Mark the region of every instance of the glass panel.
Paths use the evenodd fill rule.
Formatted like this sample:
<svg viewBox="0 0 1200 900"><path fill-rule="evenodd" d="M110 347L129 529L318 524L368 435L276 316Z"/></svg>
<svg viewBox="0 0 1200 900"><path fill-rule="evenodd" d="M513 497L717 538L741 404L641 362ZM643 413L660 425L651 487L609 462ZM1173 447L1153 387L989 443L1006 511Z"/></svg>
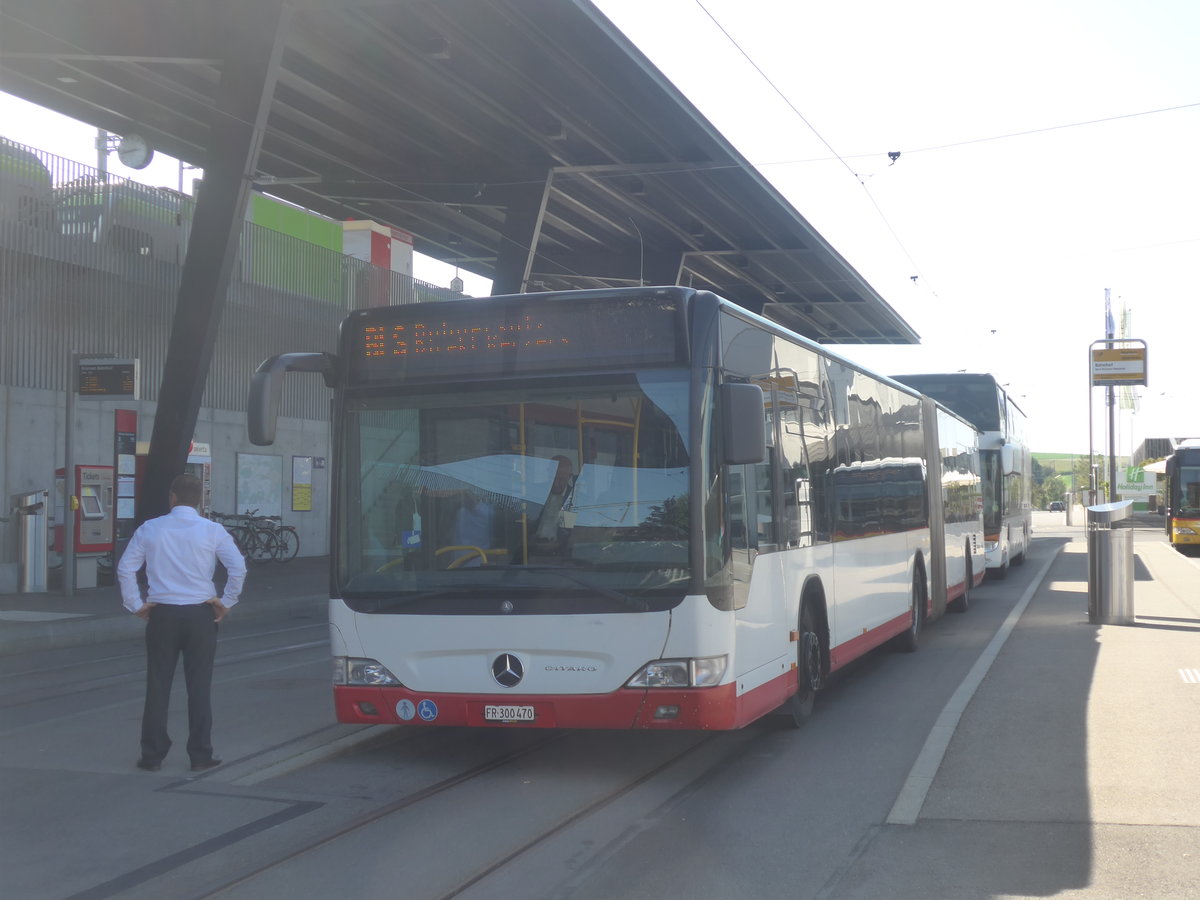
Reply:
<svg viewBox="0 0 1200 900"><path fill-rule="evenodd" d="M1177 516L1200 516L1200 467L1184 466L1178 468L1177 476L1180 486L1180 509L1172 512Z"/></svg>
<svg viewBox="0 0 1200 900"><path fill-rule="evenodd" d="M1004 408L1006 399L991 376L967 374L951 374L947 375L907 375L897 376L897 380L913 387L922 393L933 398L973 424L980 431L1002 432L1002 419L1008 413Z"/></svg>
<svg viewBox="0 0 1200 900"><path fill-rule="evenodd" d="M689 578L688 386L686 373L656 372L550 385L502 386L495 390L445 391L347 401L339 575L341 594L356 609L381 612L476 613L584 612L663 608L681 599Z"/></svg>

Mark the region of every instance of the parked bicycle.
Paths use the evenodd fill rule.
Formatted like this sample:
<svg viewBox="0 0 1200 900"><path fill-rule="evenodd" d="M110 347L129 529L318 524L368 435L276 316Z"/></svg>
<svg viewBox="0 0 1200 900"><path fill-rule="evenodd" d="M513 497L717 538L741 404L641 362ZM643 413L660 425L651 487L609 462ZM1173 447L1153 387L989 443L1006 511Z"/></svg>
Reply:
<svg viewBox="0 0 1200 900"><path fill-rule="evenodd" d="M275 550L274 561L279 562L289 562L297 556L300 543L298 533L294 527L289 525L284 525L278 516L256 517L257 527L269 532L273 536L275 543Z"/></svg>
<svg viewBox="0 0 1200 900"><path fill-rule="evenodd" d="M233 538L239 550L249 562L260 564L270 561L286 562L296 557L299 550L299 537L294 527L282 524L279 517L257 515L258 510L248 510L242 514L211 513L212 519L223 525Z"/></svg>

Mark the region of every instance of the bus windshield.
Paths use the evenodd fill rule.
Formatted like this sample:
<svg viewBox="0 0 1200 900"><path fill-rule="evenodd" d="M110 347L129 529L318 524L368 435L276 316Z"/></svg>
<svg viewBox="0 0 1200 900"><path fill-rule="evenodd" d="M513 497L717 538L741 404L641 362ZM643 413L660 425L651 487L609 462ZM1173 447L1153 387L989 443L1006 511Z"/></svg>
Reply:
<svg viewBox="0 0 1200 900"><path fill-rule="evenodd" d="M495 387L459 386L349 399L345 401L337 577L341 598L359 612L430 614L585 613L669 608L683 598L688 579L688 380L685 372L657 370L553 381L498 382Z"/></svg>
<svg viewBox="0 0 1200 900"><path fill-rule="evenodd" d="M1178 466L1176 477L1179 486L1178 495L1178 508L1172 511L1176 517L1200 517L1200 465Z"/></svg>

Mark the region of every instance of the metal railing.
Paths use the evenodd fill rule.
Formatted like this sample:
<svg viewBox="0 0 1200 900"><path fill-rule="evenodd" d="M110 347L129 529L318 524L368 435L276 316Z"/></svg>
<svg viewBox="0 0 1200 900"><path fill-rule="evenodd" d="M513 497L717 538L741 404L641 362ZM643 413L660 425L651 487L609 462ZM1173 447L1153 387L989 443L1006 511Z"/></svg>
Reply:
<svg viewBox="0 0 1200 900"><path fill-rule="evenodd" d="M195 203L194 198L171 188L146 186L0 137L0 322L0 385L64 391L67 378L67 352L112 352L140 360L143 399L157 400ZM298 349L334 351L339 321L353 308L451 298L457 294L250 222L244 225L202 405L210 408L243 411L252 370L267 356ZM285 394L283 415L317 421L328 418L328 393L322 384L299 382Z"/></svg>

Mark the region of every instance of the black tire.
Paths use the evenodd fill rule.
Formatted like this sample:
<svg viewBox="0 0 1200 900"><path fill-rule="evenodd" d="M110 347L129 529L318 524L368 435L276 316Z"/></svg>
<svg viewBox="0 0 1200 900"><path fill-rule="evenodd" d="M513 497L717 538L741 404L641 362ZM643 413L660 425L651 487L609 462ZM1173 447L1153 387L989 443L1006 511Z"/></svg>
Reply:
<svg viewBox="0 0 1200 900"><path fill-rule="evenodd" d="M1006 557L999 568L995 568L988 570L988 575L994 580L1000 581L1006 579L1010 565L1009 561Z"/></svg>
<svg viewBox="0 0 1200 900"><path fill-rule="evenodd" d="M244 526L233 526L227 528L238 550L243 556L248 558L249 529Z"/></svg>
<svg viewBox="0 0 1200 900"><path fill-rule="evenodd" d="M973 574L969 546L965 562L965 577L964 590L963 594L948 605L948 609L952 612L960 614L967 612L970 606L970 595L973 585Z"/></svg>
<svg viewBox="0 0 1200 900"><path fill-rule="evenodd" d="M824 685L824 634L820 627L813 602L806 599L802 605L799 624L799 641L797 649L797 669L798 691L780 707L775 718L787 727L800 728L812 717L816 696Z"/></svg>
<svg viewBox="0 0 1200 900"><path fill-rule="evenodd" d="M911 592L911 610L912 614L910 626L906 631L897 636L895 645L897 650L909 653L914 652L918 649L920 635L924 621L925 593L923 581L919 568L914 574Z"/></svg>
<svg viewBox="0 0 1200 900"><path fill-rule="evenodd" d="M250 539L250 544L247 555L249 561L256 564L262 564L274 560L277 550L277 542L274 534L270 531L263 529L254 529Z"/></svg>
<svg viewBox="0 0 1200 900"><path fill-rule="evenodd" d="M274 536L277 542L276 553L274 558L276 562L288 562L295 558L299 549L299 539L298 534L292 526L282 526L275 531Z"/></svg>
<svg viewBox="0 0 1200 900"><path fill-rule="evenodd" d="M1022 548L1019 553L1012 557L1011 564L1015 566L1020 566L1025 562L1026 554L1029 544L1029 535L1027 531L1023 531L1023 539Z"/></svg>

